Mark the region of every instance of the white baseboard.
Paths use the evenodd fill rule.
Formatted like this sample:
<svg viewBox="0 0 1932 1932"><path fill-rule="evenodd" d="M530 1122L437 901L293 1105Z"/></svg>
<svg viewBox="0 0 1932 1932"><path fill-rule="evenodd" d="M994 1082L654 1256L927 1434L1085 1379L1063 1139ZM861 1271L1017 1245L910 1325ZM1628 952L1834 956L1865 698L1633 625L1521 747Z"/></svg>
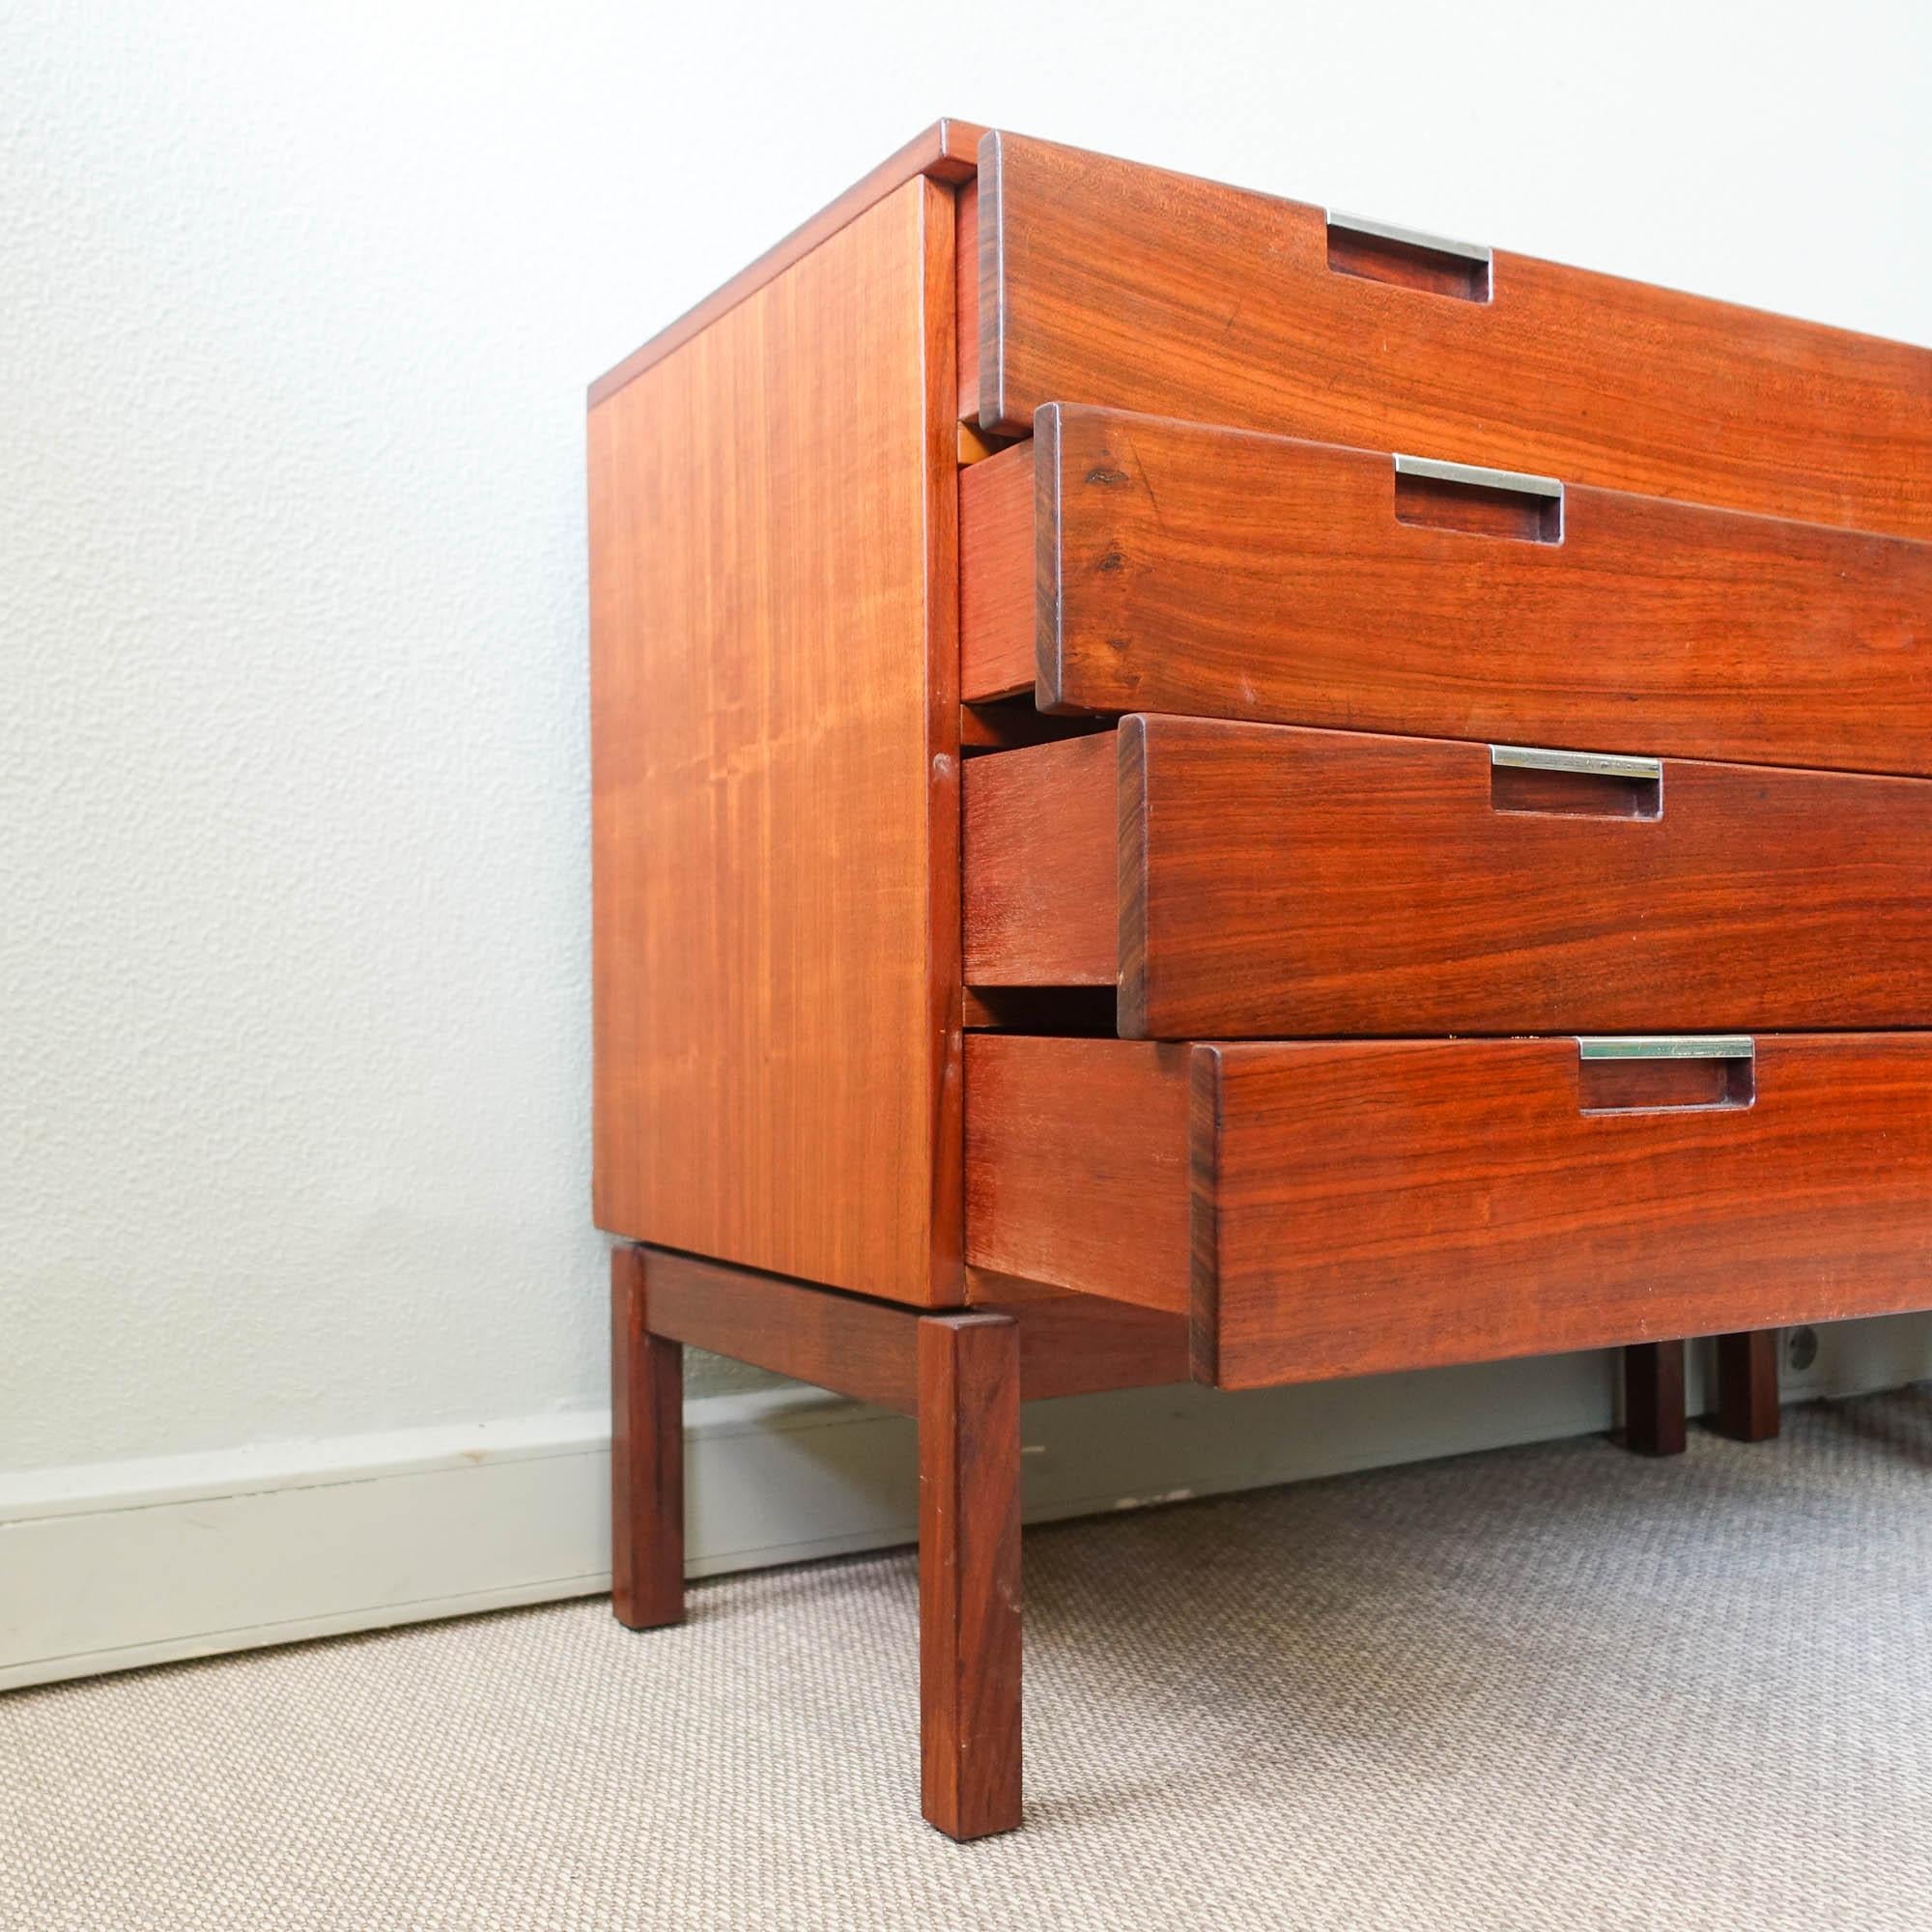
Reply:
<svg viewBox="0 0 1932 1932"><path fill-rule="evenodd" d="M608 1424L599 1412L54 1471L0 1481L0 1689L364 1629L599 1592L609 1588ZM1039 1521L1605 1429L1612 1422L1612 1358L1592 1353L1230 1396L1187 1386L1030 1404L1024 1412L1026 1519ZM910 1422L810 1391L785 1388L696 1398L687 1405L688 1569L696 1577L906 1543L916 1532L915 1441ZM1821 1328L1817 1363L1783 1381L1786 1401L1845 1394L1932 1378L1932 1316ZM1693 1404L1703 1364L1692 1358Z"/></svg>

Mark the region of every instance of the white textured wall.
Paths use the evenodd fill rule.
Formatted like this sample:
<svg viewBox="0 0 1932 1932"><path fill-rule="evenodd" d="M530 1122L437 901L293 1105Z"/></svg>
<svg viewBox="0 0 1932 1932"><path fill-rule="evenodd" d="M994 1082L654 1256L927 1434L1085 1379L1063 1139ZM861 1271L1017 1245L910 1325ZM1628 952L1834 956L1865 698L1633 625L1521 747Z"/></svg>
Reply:
<svg viewBox="0 0 1932 1932"><path fill-rule="evenodd" d="M943 110L1409 222L1921 341L1931 341L1932 50L1922 7L1454 6L743 7L132 4L12 0L0 19L0 1467L30 1468L582 1407L604 1388L602 1247L587 1227L586 877L581 420L583 384Z"/></svg>

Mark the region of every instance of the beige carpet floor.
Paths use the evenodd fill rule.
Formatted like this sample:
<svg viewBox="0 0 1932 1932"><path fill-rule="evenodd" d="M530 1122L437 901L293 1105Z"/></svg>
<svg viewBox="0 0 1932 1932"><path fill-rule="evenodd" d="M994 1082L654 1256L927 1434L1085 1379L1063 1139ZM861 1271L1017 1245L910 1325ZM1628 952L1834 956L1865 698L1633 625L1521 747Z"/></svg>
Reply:
<svg viewBox="0 0 1932 1932"><path fill-rule="evenodd" d="M633 1636L587 1601L14 1693L0 1701L0 1925L39 1932L228 1932L232 1929L838 1927L1747 1928L1751 1932L1932 1927L1932 1391L1788 1412L1781 1441L1748 1449L1698 1434L1683 1460L1650 1464L1592 1439L1340 1479L1028 1534L1028 1818L1021 1833L961 1849L916 1818L913 1563L907 1554L830 1563L696 1586L683 1629Z"/></svg>

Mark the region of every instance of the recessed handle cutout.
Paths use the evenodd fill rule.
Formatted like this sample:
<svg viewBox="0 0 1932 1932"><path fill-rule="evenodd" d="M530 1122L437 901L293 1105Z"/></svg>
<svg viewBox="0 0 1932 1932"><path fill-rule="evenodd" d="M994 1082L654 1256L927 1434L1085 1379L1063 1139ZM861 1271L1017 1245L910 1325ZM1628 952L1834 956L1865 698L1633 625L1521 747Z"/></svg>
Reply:
<svg viewBox="0 0 1932 1932"><path fill-rule="evenodd" d="M1743 1036L1579 1037L1578 1094L1580 1110L1586 1114L1749 1108L1755 1100L1754 1040Z"/></svg>
<svg viewBox="0 0 1932 1932"><path fill-rule="evenodd" d="M1492 254L1490 248L1327 211L1327 267L1334 272L1416 291L1476 302L1489 302L1492 293Z"/></svg>
<svg viewBox="0 0 1932 1932"><path fill-rule="evenodd" d="M1591 816L1654 821L1662 817L1662 762L1652 758L1492 745L1490 749L1492 809L1500 811Z"/></svg>
<svg viewBox="0 0 1932 1932"><path fill-rule="evenodd" d="M1397 454L1394 458L1394 512L1399 523L1448 529L1474 535L1557 545L1563 540L1564 486L1558 479Z"/></svg>

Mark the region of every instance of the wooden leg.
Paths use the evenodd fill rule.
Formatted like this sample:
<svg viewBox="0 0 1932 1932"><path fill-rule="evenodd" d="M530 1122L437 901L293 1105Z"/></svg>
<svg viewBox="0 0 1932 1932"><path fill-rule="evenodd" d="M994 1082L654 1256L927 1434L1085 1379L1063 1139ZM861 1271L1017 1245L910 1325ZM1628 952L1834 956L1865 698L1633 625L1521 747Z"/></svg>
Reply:
<svg viewBox="0 0 1932 1932"><path fill-rule="evenodd" d="M1778 1361L1780 1330L1771 1329L1725 1334L1717 1339L1717 1401L1711 1424L1720 1434L1747 1443L1775 1437L1779 1432Z"/></svg>
<svg viewBox="0 0 1932 1932"><path fill-rule="evenodd" d="M917 1341L920 1479L920 1585L923 1810L927 1821L955 1839L971 1839L1012 1829L1021 1822L1021 1681L1019 1439L1019 1326L1009 1315L970 1314L921 1318Z"/></svg>
<svg viewBox="0 0 1932 1932"><path fill-rule="evenodd" d="M1681 1454L1688 1444L1685 1382L1685 1344L1680 1340L1629 1346L1624 1350L1625 1445L1635 1453L1656 1456Z"/></svg>
<svg viewBox="0 0 1932 1932"><path fill-rule="evenodd" d="M612 1606L618 1621L636 1630L678 1623L683 1615L682 1344L650 1333L647 1311L647 1262L640 1247L618 1246L611 1255L612 1543Z"/></svg>

